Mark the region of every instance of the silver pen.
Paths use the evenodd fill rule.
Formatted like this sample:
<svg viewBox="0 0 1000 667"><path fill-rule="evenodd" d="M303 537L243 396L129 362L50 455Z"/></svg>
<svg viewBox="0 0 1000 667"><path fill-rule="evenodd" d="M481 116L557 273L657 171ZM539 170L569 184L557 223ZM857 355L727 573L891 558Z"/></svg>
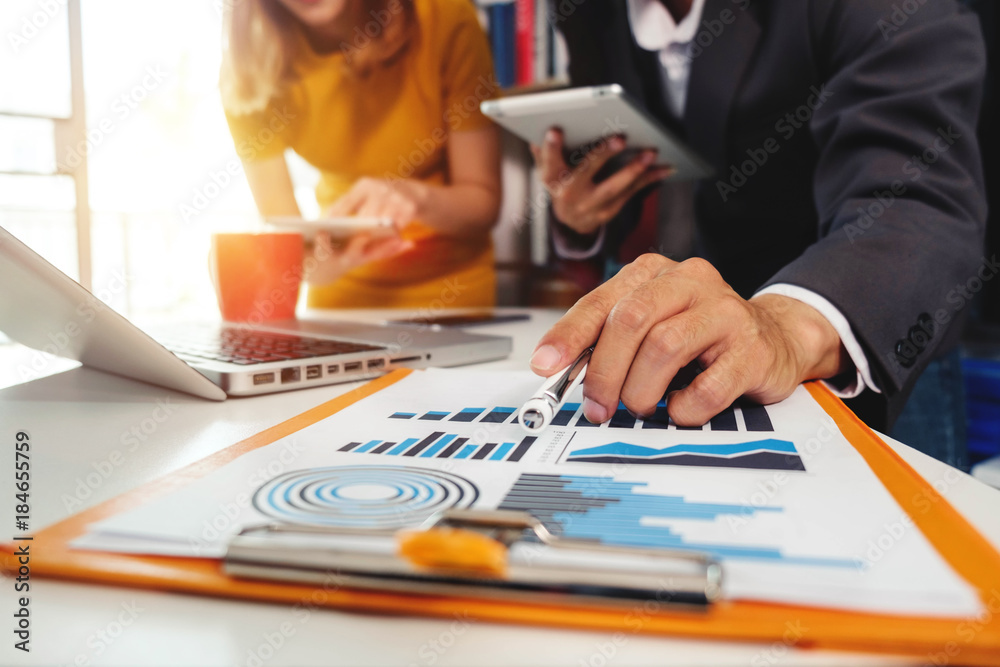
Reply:
<svg viewBox="0 0 1000 667"><path fill-rule="evenodd" d="M594 346L590 346L582 352L576 360L565 369L550 376L535 394L523 405L518 414L519 423L527 430L533 433L539 432L549 425L559 408L573 391L583 380Z"/></svg>

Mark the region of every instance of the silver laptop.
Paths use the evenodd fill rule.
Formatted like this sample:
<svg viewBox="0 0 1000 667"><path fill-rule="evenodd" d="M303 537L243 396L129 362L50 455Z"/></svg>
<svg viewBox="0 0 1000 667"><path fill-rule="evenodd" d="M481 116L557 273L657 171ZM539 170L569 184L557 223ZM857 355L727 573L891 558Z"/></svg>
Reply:
<svg viewBox="0 0 1000 667"><path fill-rule="evenodd" d="M510 337L472 334L457 330L415 326L298 319L257 325L222 323L185 324L145 333L0 227L0 330L10 338L35 349L80 361L83 365L210 399L223 400L228 396L246 396L370 378L400 367L454 366L503 358L511 354L512 342Z"/></svg>

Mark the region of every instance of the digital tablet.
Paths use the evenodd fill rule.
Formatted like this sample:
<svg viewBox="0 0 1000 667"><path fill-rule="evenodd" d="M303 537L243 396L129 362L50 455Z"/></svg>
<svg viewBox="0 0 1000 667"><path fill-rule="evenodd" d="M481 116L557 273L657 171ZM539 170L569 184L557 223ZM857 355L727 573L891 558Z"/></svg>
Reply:
<svg viewBox="0 0 1000 667"><path fill-rule="evenodd" d="M617 135L624 135L629 150L654 148L658 151L657 164L671 165L677 172L670 178L678 180L694 180L710 176L712 171L706 162L627 95L619 84L586 87L527 94L481 102L481 111L503 127L532 144L541 145L547 130L553 126L562 130L566 148L571 151Z"/></svg>
<svg viewBox="0 0 1000 667"><path fill-rule="evenodd" d="M366 232L376 236L392 236L398 234L398 230L391 218L346 216L340 217L328 217L316 219L307 219L295 217L267 217L265 220L268 224L300 232L308 239L313 238L318 230L328 232L333 240L344 240L361 232Z"/></svg>

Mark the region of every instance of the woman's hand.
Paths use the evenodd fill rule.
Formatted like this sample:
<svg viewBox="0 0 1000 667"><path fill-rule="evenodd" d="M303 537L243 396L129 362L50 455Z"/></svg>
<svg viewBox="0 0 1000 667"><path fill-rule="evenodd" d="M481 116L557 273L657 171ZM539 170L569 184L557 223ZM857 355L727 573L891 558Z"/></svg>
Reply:
<svg viewBox="0 0 1000 667"><path fill-rule="evenodd" d="M386 237L374 235L368 232L361 232L350 237L346 244L335 244L327 232L318 232L312 247L312 253L307 252L304 264L304 277L307 283L316 286L327 285L334 282L347 272L353 269L375 261L384 260L413 249L413 242L396 236Z"/></svg>
<svg viewBox="0 0 1000 667"><path fill-rule="evenodd" d="M420 181L403 179L393 180L363 177L357 180L348 192L333 203L326 211L326 215L332 217L347 216L391 218L397 227L402 227L416 219L422 217L428 194L428 187Z"/></svg>

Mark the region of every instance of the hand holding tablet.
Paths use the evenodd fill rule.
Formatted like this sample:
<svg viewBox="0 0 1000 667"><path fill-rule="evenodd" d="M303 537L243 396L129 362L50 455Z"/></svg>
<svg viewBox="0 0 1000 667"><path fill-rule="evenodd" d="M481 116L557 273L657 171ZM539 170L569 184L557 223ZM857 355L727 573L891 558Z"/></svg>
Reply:
<svg viewBox="0 0 1000 667"><path fill-rule="evenodd" d="M550 193L556 217L579 233L590 234L612 219L632 196L646 187L666 179L691 180L709 177L711 170L707 163L629 97L619 85L610 85L545 92L482 102L482 112L531 144L541 179Z"/></svg>

